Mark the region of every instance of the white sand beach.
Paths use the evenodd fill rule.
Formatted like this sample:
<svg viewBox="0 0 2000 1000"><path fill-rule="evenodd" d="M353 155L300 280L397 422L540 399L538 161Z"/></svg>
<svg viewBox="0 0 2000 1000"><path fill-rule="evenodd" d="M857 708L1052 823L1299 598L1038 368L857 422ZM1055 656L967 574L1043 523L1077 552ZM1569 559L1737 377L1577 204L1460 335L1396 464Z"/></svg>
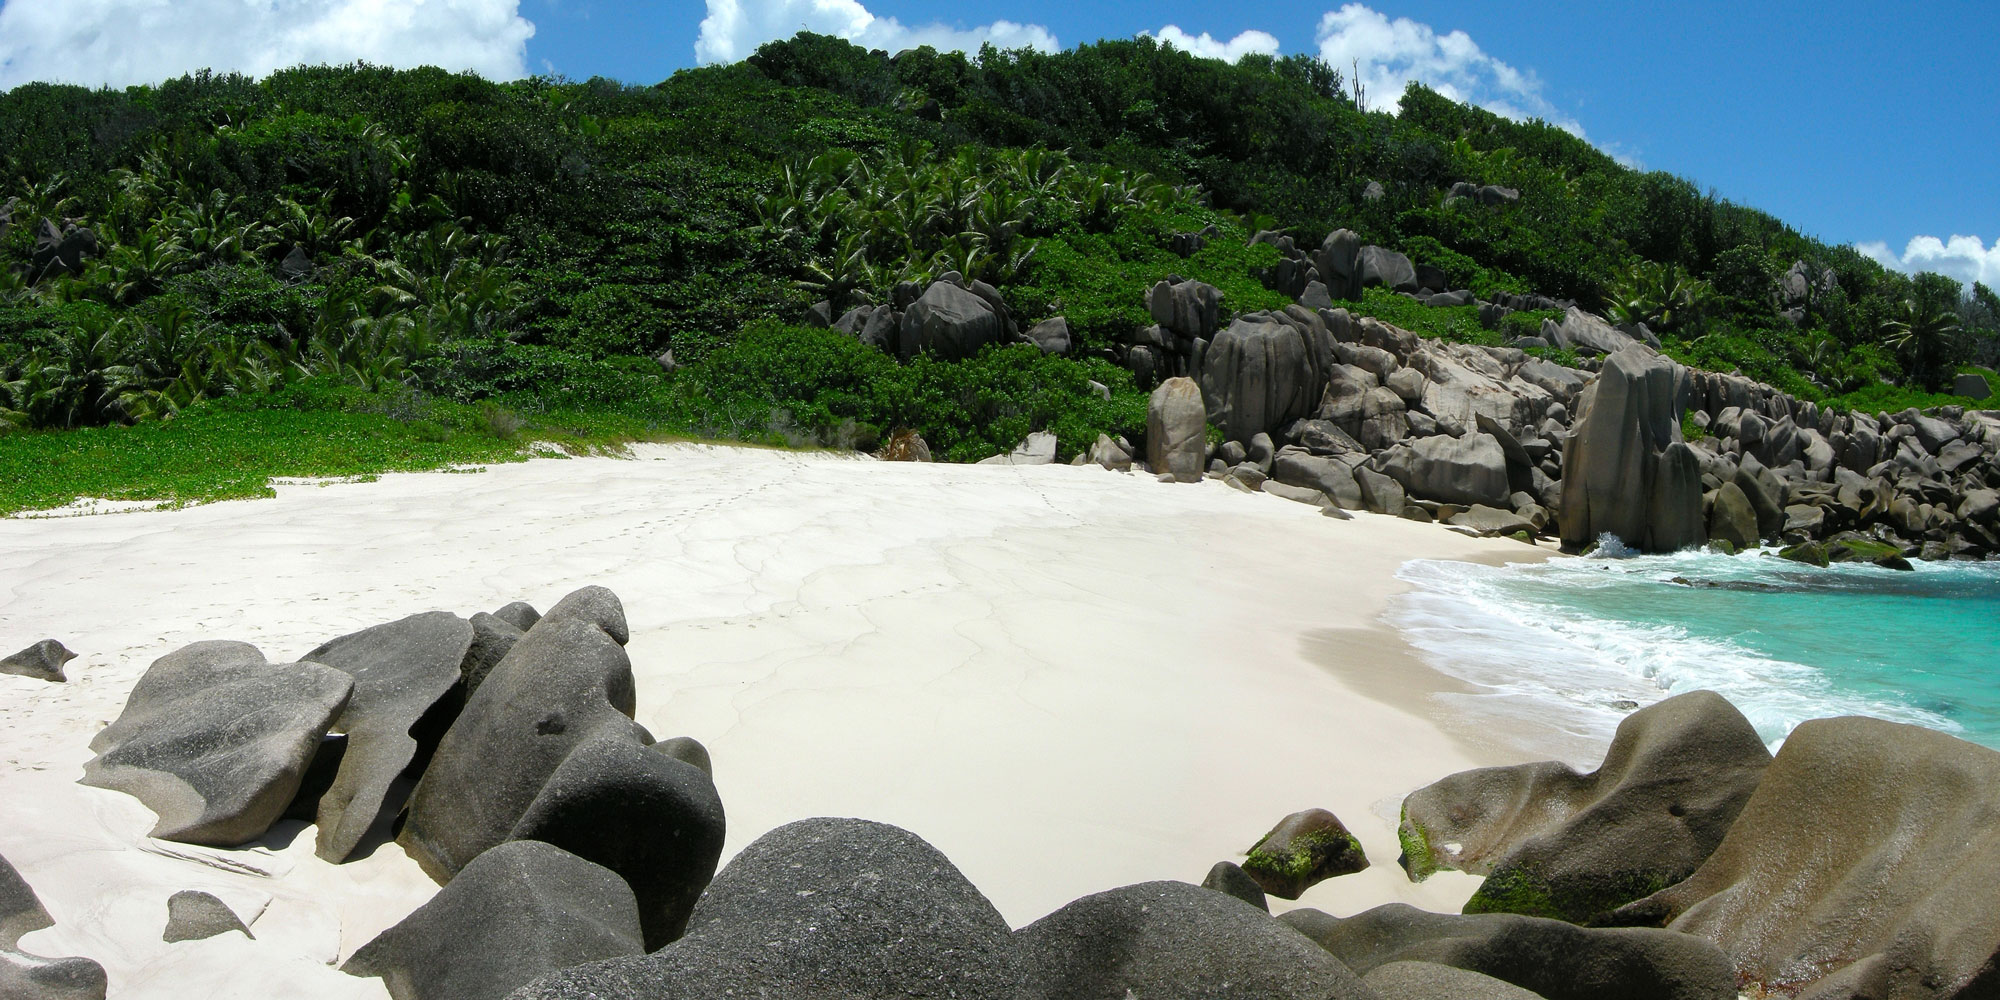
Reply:
<svg viewBox="0 0 2000 1000"><path fill-rule="evenodd" d="M587 583L612 587L626 605L641 721L658 737L693 736L708 746L729 822L727 857L775 825L814 815L856 815L908 827L948 854L1017 927L1087 893L1154 878L1199 881L1214 861L1235 859L1286 813L1318 805L1335 811L1363 841L1373 867L1314 887L1298 903L1346 915L1391 900L1455 911L1477 882L1452 872L1413 886L1396 866L1395 809L1404 793L1461 768L1512 761L1442 730L1426 695L1442 683L1378 620L1406 559L1528 560L1547 552L1366 513L1344 522L1278 497L1084 468L900 465L824 455L685 445L637 447L631 459L538 460L472 472L394 475L372 483L279 486L277 498L179 509L0 521L0 653L52 636L78 652L65 685L0 675L0 852L18 867L58 922L23 939L25 951L101 961L117 998L387 997L378 980L347 978L331 966L426 900L436 888L392 841L338 868L312 856L313 832L287 822L260 846L228 852L148 840L153 815L131 797L77 784L92 735L113 718L151 660L196 639L243 639L282 663L339 634L425 610L473 613L523 598L542 608ZM250 922L253 935L162 943L168 895L185 888L213 891Z"/></svg>

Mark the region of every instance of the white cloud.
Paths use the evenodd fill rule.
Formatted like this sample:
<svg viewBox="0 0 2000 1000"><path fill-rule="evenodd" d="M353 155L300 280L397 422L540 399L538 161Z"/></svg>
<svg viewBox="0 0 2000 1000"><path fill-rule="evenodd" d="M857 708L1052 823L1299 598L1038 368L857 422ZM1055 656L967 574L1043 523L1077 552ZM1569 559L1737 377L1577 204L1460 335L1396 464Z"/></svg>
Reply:
<svg viewBox="0 0 2000 1000"><path fill-rule="evenodd" d="M1541 82L1532 71L1522 71L1485 53L1468 34L1458 29L1441 35L1430 26L1404 17L1392 20L1362 3L1349 3L1322 16L1316 35L1321 58L1345 74L1357 74L1366 91L1367 103L1372 110L1396 110L1408 82L1419 81L1452 100L1472 104L1514 120L1538 117L1581 137L1582 127L1543 98Z"/></svg>
<svg viewBox="0 0 2000 1000"><path fill-rule="evenodd" d="M1900 256L1892 252L1886 242L1878 241L1855 243L1856 250L1889 268L1909 273L1932 272L1950 276L1968 284L1975 281L2000 288L2000 241L1989 249L1978 236L1953 235L1946 241L1933 236L1918 236L1911 239Z"/></svg>
<svg viewBox="0 0 2000 1000"><path fill-rule="evenodd" d="M1272 34L1257 30L1247 30L1226 41L1216 39L1206 32L1192 37L1176 25L1169 24L1156 33L1145 32L1141 34L1157 38L1161 43L1198 57L1217 59L1234 64L1247 54L1277 55L1280 43Z"/></svg>
<svg viewBox="0 0 2000 1000"><path fill-rule="evenodd" d="M708 14L701 22L695 50L699 63L731 62L747 57L763 42L789 38L802 30L841 37L862 46L894 53L928 44L939 50L975 51L988 42L1001 49L1030 48L1053 52L1059 47L1055 36L1045 27L1002 20L964 30L939 23L909 26L892 17L876 17L858 0L706 0Z"/></svg>
<svg viewBox="0 0 2000 1000"><path fill-rule="evenodd" d="M402 67L434 65L453 70L471 70L498 81L526 76L526 44L535 27L519 14L519 0L5 0L0 9L0 89L32 81L119 86L157 82L202 68L258 75L300 64L367 62Z"/></svg>

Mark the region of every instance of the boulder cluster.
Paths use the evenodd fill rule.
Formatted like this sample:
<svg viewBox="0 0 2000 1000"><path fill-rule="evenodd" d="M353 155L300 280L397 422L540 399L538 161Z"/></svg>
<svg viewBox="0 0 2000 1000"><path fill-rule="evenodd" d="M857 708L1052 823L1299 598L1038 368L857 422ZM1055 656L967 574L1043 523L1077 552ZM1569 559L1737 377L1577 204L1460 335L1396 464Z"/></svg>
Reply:
<svg viewBox="0 0 2000 1000"><path fill-rule="evenodd" d="M442 887L431 900L352 954L343 971L381 979L396 1000L657 1000L719 997L940 997L1053 1000L1234 996L1307 1000L1439 1000L1443 998L1731 1000L1743 989L1834 1000L1989 997L2000 984L2000 908L1983 889L2000 876L2000 754L1927 729L1853 717L1802 724L1774 757L1737 709L1709 691L1678 695L1628 716L1595 772L1547 762L1460 772L1413 793L1402 804L1400 864L1414 881L1451 868L1485 877L1461 914L1386 905L1342 919L1311 908L1272 916L1267 902L1370 866L1359 842L1332 812L1307 808L1284 818L1235 861L1219 861L1200 882L1148 881L1086 896L1016 930L943 854L912 832L863 819L812 818L770 830L718 871L725 821L705 750L690 738L657 741L632 718L635 696L624 607L608 589L588 586L541 614L521 603L469 617L424 613L335 638L293 663L273 664L248 644L202 641L156 660L100 739L85 780L129 791L161 815L159 835L213 845L254 841L277 816L316 817L321 858L336 863L391 834ZM18 872L0 860L0 995L38 1000L102 1000L105 971L90 959L42 959L17 950L18 938L51 922ZM213 895L182 891L167 902L167 942L253 931Z"/></svg>

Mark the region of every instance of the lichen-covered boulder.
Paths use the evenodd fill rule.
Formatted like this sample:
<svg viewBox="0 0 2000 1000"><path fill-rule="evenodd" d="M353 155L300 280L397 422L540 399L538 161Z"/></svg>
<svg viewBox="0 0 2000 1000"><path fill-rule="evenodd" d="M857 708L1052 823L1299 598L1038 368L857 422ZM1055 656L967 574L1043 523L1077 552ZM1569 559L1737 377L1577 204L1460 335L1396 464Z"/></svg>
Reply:
<svg viewBox="0 0 2000 1000"><path fill-rule="evenodd" d="M422 907L360 948L341 968L352 976L381 978L394 1000L495 1000L550 972L590 962L644 953L637 906L630 890L616 874L545 843L524 840L507 843L479 855Z"/></svg>
<svg viewBox="0 0 2000 1000"><path fill-rule="evenodd" d="M1463 771L1413 793L1405 800L1399 828L1406 870L1417 879L1440 867L1486 875L1465 912L1512 912L1579 922L1669 886L1691 875L1715 849L1752 794L1771 757L1754 728L1734 707L1714 692L1696 690L1636 711L1622 721L1600 768L1585 775L1553 762Z"/></svg>
<svg viewBox="0 0 2000 1000"><path fill-rule="evenodd" d="M1376 1000L1376 994L1342 963L1253 906L1225 895L1181 882L1150 882L1107 891L1078 899L1018 931L1015 936L1029 970L1027 996L1052 1000L1125 1000L1129 997L1254 997L1271 1000Z"/></svg>
<svg viewBox="0 0 2000 1000"><path fill-rule="evenodd" d="M1418 961L1471 971L1518 986L1549 1000L1737 1000L1736 978L1727 958L1713 944L1690 936L1649 928L1589 929L1561 921L1510 914L1459 915L1431 913L1402 904L1388 904L1342 919L1311 908L1290 911L1277 919L1324 948L1356 973L1366 976L1391 963Z"/></svg>
<svg viewBox="0 0 2000 1000"><path fill-rule="evenodd" d="M82 783L132 794L159 816L152 837L213 846L235 846L262 836L291 802L323 736L349 700L354 680L339 670L311 663L269 664L257 648L240 642L207 641L195 643L157 659L135 685L120 716L90 742L98 755L85 766Z"/></svg>
<svg viewBox="0 0 2000 1000"><path fill-rule="evenodd" d="M2000 902L1990 887L2000 883L2000 753L1926 728L1849 716L1809 721L1795 727L1720 845L1691 877L1612 914L1616 922L1652 924L1714 943L1727 953L1744 982L1824 1000L1965 998L1993 996L2000 987Z"/></svg>
<svg viewBox="0 0 2000 1000"><path fill-rule="evenodd" d="M1268 894L1295 901L1308 888L1326 879L1361 871L1369 865L1362 846L1332 812L1316 808L1290 814L1251 847L1241 868Z"/></svg>

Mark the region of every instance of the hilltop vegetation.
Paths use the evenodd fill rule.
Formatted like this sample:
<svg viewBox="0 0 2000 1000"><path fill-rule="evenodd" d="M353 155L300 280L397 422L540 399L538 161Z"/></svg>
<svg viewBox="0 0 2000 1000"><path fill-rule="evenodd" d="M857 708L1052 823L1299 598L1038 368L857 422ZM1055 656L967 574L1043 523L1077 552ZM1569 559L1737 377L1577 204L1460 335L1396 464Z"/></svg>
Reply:
<svg viewBox="0 0 2000 1000"><path fill-rule="evenodd" d="M1249 57L1232 67L1136 39L1059 52L881 53L805 33L735 65L686 70L655 86L535 79L505 84L429 69L302 67L259 79L205 73L122 91L30 84L0 96L0 425L25 433L166 420L227 397L277 400L303 382L350 389L307 393L393 413L368 399L409 396L504 417L434 422L435 434L512 438L597 429L865 447L895 427L914 427L952 459L1001 452L1029 429L1054 429L1067 455L1103 432L1139 434L1144 392L1108 349L1147 321L1142 290L1173 273L1221 287L1224 315L1290 303L1262 280L1279 258L1249 235L1276 229L1309 246L1338 226L1443 270L1454 288L1549 295L1653 328L1673 356L1704 368L1741 371L1807 399L1887 408L1936 398L1963 364L1993 363L2000 299L1933 274L1911 279L1669 175L1634 171L1545 122L1514 123L1412 86L1396 115L1358 110L1338 71L1312 59ZM812 303L886 302L896 284L951 272L992 282L1022 323L1067 316L1075 345L1061 356L1014 344L961 361L897 361L846 336L797 327ZM1466 307L1434 309L1374 293L1352 306L1432 335L1500 342ZM1518 189L1520 201L1492 207L1446 197L1457 181ZM1176 234L1212 233L1198 251L1174 253Z"/></svg>

